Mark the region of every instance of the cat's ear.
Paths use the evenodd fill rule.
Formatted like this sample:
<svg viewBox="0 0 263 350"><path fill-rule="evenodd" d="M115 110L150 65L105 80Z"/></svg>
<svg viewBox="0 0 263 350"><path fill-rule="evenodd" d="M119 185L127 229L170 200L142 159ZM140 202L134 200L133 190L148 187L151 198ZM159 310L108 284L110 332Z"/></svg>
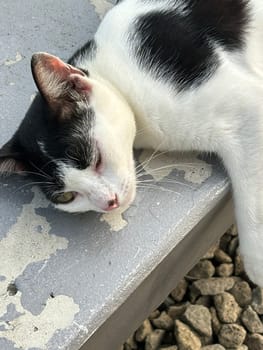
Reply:
<svg viewBox="0 0 263 350"><path fill-rule="evenodd" d="M0 176L7 176L15 173L18 174L22 174L25 170L26 172L26 163L21 160L21 155L13 149L13 139L10 140L10 141L5 144L1 149L0 147Z"/></svg>
<svg viewBox="0 0 263 350"><path fill-rule="evenodd" d="M56 109L62 105L65 101L73 101L83 97L87 98L91 92L92 88L91 85L84 72L64 62L57 57L49 54L40 52L41 53L35 53L32 57L31 63L32 73L36 84L40 92L52 109Z"/></svg>

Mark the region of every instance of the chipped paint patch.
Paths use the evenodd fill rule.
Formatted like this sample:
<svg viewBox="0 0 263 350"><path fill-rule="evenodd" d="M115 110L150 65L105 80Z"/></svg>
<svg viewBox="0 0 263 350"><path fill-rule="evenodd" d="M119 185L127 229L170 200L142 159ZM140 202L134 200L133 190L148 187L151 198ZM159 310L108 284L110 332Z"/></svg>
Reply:
<svg viewBox="0 0 263 350"><path fill-rule="evenodd" d="M102 214L100 221L109 223L110 229L112 231L113 231L117 232L124 228L127 224L128 224L126 220L124 220L122 216L122 212L114 211L113 212Z"/></svg>
<svg viewBox="0 0 263 350"><path fill-rule="evenodd" d="M22 57L21 53L17 52L14 60L10 59L6 60L4 63L5 66L10 66L15 64L19 62L23 59L23 55Z"/></svg>
<svg viewBox="0 0 263 350"><path fill-rule="evenodd" d="M0 279L0 318L6 314L8 305L13 304L20 315L7 324L4 320L0 322L0 337L13 341L16 347L24 349L28 349L33 347L46 348L46 344L58 329L62 329L68 326L72 321L79 308L70 297L61 295L47 302L46 306L42 312L36 316L32 314L21 305L21 292L14 287L10 293L10 285L15 287L14 282L17 277L23 273L27 266L31 263L37 262L48 259L59 250L67 249L68 244L68 240L49 233L51 228L46 219L36 213L35 208L47 208L49 203L45 198L38 188L33 188L34 197L31 203L24 205L20 216L4 238L0 242L0 255L1 259L0 274L3 278Z"/></svg>
<svg viewBox="0 0 263 350"><path fill-rule="evenodd" d="M91 4L95 7L95 11L101 19L103 18L107 11L111 9L113 6L113 4L107 1L103 0L90 0Z"/></svg>
<svg viewBox="0 0 263 350"><path fill-rule="evenodd" d="M189 182L196 184L200 184L210 177L212 173L212 166L204 161L197 158L198 154L190 153L181 154L173 153L168 153L164 154L160 153L157 153L153 155L153 151L149 150L144 150L139 157L139 161L146 173L152 176L155 181L160 181L169 175L170 175L173 170L176 169L184 172L184 179Z"/></svg>
<svg viewBox="0 0 263 350"><path fill-rule="evenodd" d="M56 296L58 297L48 299L46 306L40 315L35 316L26 310L24 310L24 313L9 323L4 332L0 331L0 336L2 332L4 337L9 340L14 342L16 347L20 349L26 349L35 348L46 349L46 345L53 335L55 331L66 328L73 323L75 314L79 312L79 306L75 304L72 298L62 295Z"/></svg>

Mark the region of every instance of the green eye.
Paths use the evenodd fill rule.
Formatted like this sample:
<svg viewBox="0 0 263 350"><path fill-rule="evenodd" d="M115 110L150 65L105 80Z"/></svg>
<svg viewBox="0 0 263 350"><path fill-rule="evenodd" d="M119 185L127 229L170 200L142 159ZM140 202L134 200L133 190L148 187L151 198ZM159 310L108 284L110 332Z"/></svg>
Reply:
<svg viewBox="0 0 263 350"><path fill-rule="evenodd" d="M53 201L57 204L66 204L71 202L75 199L76 195L76 193L74 192L65 192L60 194L59 194L53 197Z"/></svg>

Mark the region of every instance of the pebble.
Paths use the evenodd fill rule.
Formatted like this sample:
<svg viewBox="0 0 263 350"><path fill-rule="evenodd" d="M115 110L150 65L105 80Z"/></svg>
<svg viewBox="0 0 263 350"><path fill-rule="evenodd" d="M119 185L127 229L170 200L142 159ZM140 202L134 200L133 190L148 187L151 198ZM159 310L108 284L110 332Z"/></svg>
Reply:
<svg viewBox="0 0 263 350"><path fill-rule="evenodd" d="M244 266L240 255L238 253L235 257L235 274L236 276L240 276L240 275L244 274Z"/></svg>
<svg viewBox="0 0 263 350"><path fill-rule="evenodd" d="M220 344L228 348L235 348L242 345L244 341L246 336L246 332L244 328L241 326L237 324L223 324L221 328L218 337ZM250 348L254 350L256 349L252 348Z"/></svg>
<svg viewBox="0 0 263 350"><path fill-rule="evenodd" d="M172 345L174 346L162 347L158 348L158 350L178 350L178 347L176 345Z"/></svg>
<svg viewBox="0 0 263 350"><path fill-rule="evenodd" d="M246 339L246 342L245 342L248 347L249 350L262 350L263 348L263 336L259 334L253 334L251 335L249 334Z"/></svg>
<svg viewBox="0 0 263 350"><path fill-rule="evenodd" d="M152 322L152 323L156 328L166 330L168 331L173 329L174 323L173 319L164 311L163 311L158 318L153 319Z"/></svg>
<svg viewBox="0 0 263 350"><path fill-rule="evenodd" d="M193 283L194 288L195 288L199 291L201 295L216 295L224 292L231 289L234 285L235 281L232 277L224 278L212 277L214 278L206 279L201 279Z"/></svg>
<svg viewBox="0 0 263 350"><path fill-rule="evenodd" d="M169 307L168 310L168 315L174 320L181 317L185 311L187 307L189 304L189 302L186 302L180 305L174 305Z"/></svg>
<svg viewBox="0 0 263 350"><path fill-rule="evenodd" d="M192 279L208 278L212 277L215 273L215 268L211 261L207 260L202 260L198 262L194 267L187 275L187 277L189 277Z"/></svg>
<svg viewBox="0 0 263 350"><path fill-rule="evenodd" d="M258 287L254 289L252 295L252 307L258 314L263 315L263 288Z"/></svg>
<svg viewBox="0 0 263 350"><path fill-rule="evenodd" d="M222 263L230 263L232 262L232 258L226 253L221 249L217 249L215 252L214 257L217 262Z"/></svg>
<svg viewBox="0 0 263 350"><path fill-rule="evenodd" d="M247 346L244 344L242 344L242 345L235 348L229 348L226 350L249 350Z"/></svg>
<svg viewBox="0 0 263 350"><path fill-rule="evenodd" d="M187 325L182 322L176 319L175 324L175 337L177 341L180 350L200 350L201 348L201 342L199 338Z"/></svg>
<svg viewBox="0 0 263 350"><path fill-rule="evenodd" d="M152 330L152 326L149 320L147 318L138 329L135 334L135 337L136 341L141 342L143 342L150 333L151 335Z"/></svg>
<svg viewBox="0 0 263 350"><path fill-rule="evenodd" d="M148 318L151 320L156 318L159 317L160 313L161 312L157 309L158 310L155 310L150 314Z"/></svg>
<svg viewBox="0 0 263 350"><path fill-rule="evenodd" d="M229 293L225 292L214 297L214 301L215 307L217 311L217 314L221 322L228 323L232 323L236 322L241 312L241 309L235 300L235 298Z"/></svg>
<svg viewBox="0 0 263 350"><path fill-rule="evenodd" d="M216 274L221 277L228 277L232 275L234 271L234 264L230 263L223 263L216 267Z"/></svg>
<svg viewBox="0 0 263 350"><path fill-rule="evenodd" d="M183 316L184 321L187 323L196 331L201 335L203 335L207 337L211 337L212 335L211 315L208 308L204 306L200 305L191 305L189 306L188 306Z"/></svg>
<svg viewBox="0 0 263 350"><path fill-rule="evenodd" d="M188 285L187 281L184 279L182 279L178 284L176 288L170 293L173 299L177 302L181 302L183 299L187 289Z"/></svg>
<svg viewBox="0 0 263 350"><path fill-rule="evenodd" d="M227 248L227 251L230 256L233 256L235 253L239 243L238 242L238 237L234 237L230 242Z"/></svg>
<svg viewBox="0 0 263 350"><path fill-rule="evenodd" d="M124 345L124 350L137 350L138 348L138 346L135 340L133 335L129 337Z"/></svg>
<svg viewBox="0 0 263 350"><path fill-rule="evenodd" d="M222 325L221 324L217 315L216 309L213 307L211 307L210 310L211 316L211 320L212 328L213 330L216 335L218 334L220 330Z"/></svg>
<svg viewBox="0 0 263 350"><path fill-rule="evenodd" d="M165 332L164 330L156 329L150 334L146 337L145 344L145 350L157 350L161 343L164 336Z"/></svg>
<svg viewBox="0 0 263 350"><path fill-rule="evenodd" d="M243 311L241 318L242 322L249 332L254 333L263 333L263 325L257 313L249 306L248 308Z"/></svg>
<svg viewBox="0 0 263 350"><path fill-rule="evenodd" d="M214 254L216 250L216 248L217 250L219 246L219 242L217 242L217 243L210 247L210 248L206 254L201 258L201 260L212 259L214 258Z"/></svg>
<svg viewBox="0 0 263 350"><path fill-rule="evenodd" d="M252 291L249 285L246 281L237 281L234 286L230 291L230 292L234 297L238 304L242 307L244 307L250 304L252 300Z"/></svg>

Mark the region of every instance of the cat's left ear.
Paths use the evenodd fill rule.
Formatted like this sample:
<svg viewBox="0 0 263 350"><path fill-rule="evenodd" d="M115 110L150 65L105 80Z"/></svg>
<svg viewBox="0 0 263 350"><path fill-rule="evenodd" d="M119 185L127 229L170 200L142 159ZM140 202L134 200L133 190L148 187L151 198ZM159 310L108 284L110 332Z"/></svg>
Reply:
<svg viewBox="0 0 263 350"><path fill-rule="evenodd" d="M41 53L35 53L32 57L31 63L32 73L36 84L40 92L52 109L55 109L65 102L64 100L70 101L76 100L82 97L87 98L91 93L92 87L87 77L84 72L64 62L57 57L49 54L40 52Z"/></svg>
<svg viewBox="0 0 263 350"><path fill-rule="evenodd" d="M15 151L14 148L14 143L12 138L10 141L5 144L1 149L0 147L0 176L3 175L10 175L15 173L18 174L22 174L27 168L26 163L21 160L21 154Z"/></svg>

